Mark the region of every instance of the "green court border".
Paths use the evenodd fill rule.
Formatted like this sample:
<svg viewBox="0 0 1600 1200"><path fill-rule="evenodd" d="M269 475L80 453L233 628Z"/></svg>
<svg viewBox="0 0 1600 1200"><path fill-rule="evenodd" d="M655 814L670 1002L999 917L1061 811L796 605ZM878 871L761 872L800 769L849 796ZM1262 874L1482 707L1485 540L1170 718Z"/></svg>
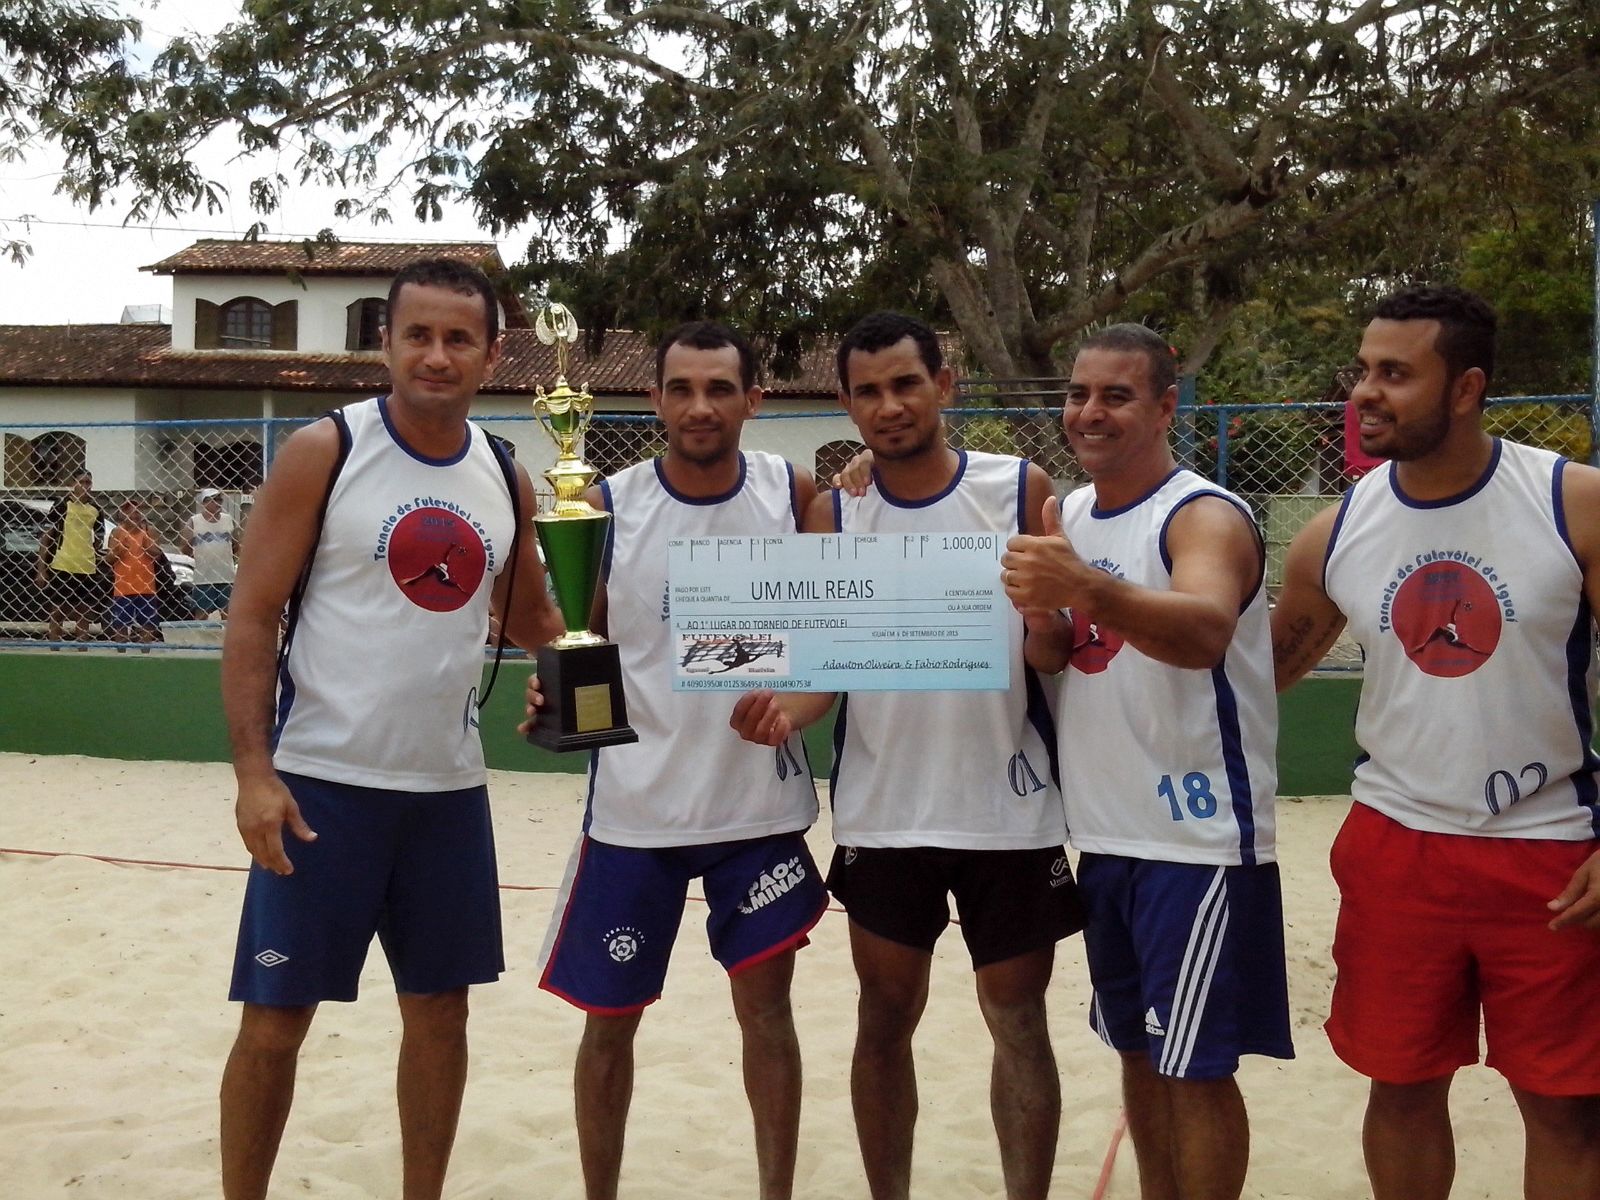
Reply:
<svg viewBox="0 0 1600 1200"><path fill-rule="evenodd" d="M0 750L51 755L71 754L133 760L226 761L228 740L219 702L219 660L158 650L149 655L31 651L0 651ZM1291 690L1281 702L1280 792L1285 795L1346 794L1355 752L1353 725L1358 679L1312 679ZM587 754L556 755L525 743L515 732L528 664L506 662L481 723L487 761L492 768L529 771L581 773L587 770ZM824 720L807 732L807 748L814 773L825 778L832 765L831 722Z"/></svg>

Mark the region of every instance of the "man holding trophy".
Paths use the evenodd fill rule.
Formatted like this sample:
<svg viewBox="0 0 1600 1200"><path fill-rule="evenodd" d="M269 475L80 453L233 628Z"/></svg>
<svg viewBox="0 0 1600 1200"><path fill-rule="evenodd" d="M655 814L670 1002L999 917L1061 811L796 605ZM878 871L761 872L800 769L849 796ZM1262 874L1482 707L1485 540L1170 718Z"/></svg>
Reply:
<svg viewBox="0 0 1600 1200"><path fill-rule="evenodd" d="M244 1007L221 1087L222 1186L228 1200L265 1197L293 1094L298 1052L321 1000L353 1001L368 946L379 933L394 977L403 1029L397 1082L405 1196L440 1196L467 1076L467 986L496 979L504 966L496 869L477 716L485 639L494 612L510 641L531 651L562 632L532 542L515 524L535 507L527 474L466 417L500 355L499 316L494 290L482 271L458 261L432 258L406 266L392 281L382 339L392 392L347 407L294 433L278 453L245 535L223 650L222 689L238 784L237 827L252 857L230 995Z"/></svg>
<svg viewBox="0 0 1600 1200"><path fill-rule="evenodd" d="M658 346L652 403L666 430L667 451L587 489L587 503L611 517L610 537L602 546L604 576L586 615L561 554L545 548L568 621L615 639L629 706L625 717L615 706L586 723L577 714L609 705L610 683L567 661L552 671L548 650L528 687L530 739L555 747L595 745L584 830L569 864L539 963L541 986L589 1013L575 1064L575 1098L581 1162L588 1200L616 1197L633 1079L633 1043L644 1008L659 997L691 879L703 881L712 953L727 971L743 1044L744 1078L754 1120L760 1197L785 1200L793 1190L802 1070L789 1000L795 953L826 908L826 893L803 836L818 814L816 793L799 734L771 746L750 746L728 727L728 696L673 692L674 652L667 608L668 538L794 533L816 490L812 477L773 454L740 451L741 428L761 405L752 350L740 335L714 322L695 322L674 330Z"/></svg>

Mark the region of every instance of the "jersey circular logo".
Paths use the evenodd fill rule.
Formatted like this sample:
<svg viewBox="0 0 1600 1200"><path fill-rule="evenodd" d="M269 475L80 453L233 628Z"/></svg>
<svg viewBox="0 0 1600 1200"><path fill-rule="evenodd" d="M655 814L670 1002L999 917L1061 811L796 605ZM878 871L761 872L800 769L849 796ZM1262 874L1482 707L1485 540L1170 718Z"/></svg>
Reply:
<svg viewBox="0 0 1600 1200"><path fill-rule="evenodd" d="M1123 646L1123 638L1100 624L1089 619L1084 614L1074 611L1071 616L1073 631L1071 656L1069 662L1072 667L1086 674L1096 674L1104 671Z"/></svg>
<svg viewBox="0 0 1600 1200"><path fill-rule="evenodd" d="M1502 632L1502 617L1491 586L1479 573L1462 564L1448 561L1427 564L1414 571L1399 588L1393 602L1392 626L1408 658L1429 676L1452 678L1472 673L1492 656Z"/></svg>
<svg viewBox="0 0 1600 1200"><path fill-rule="evenodd" d="M463 607L476 592L487 569L487 554L480 536L467 520L449 511L435 506L413 510L400 520L390 537L387 559L390 572L400 590L416 605L432 612L451 612Z"/></svg>
<svg viewBox="0 0 1600 1200"><path fill-rule="evenodd" d="M608 936L607 948L610 958L619 963L631 962L639 953L639 943L637 931L627 929L614 931Z"/></svg>

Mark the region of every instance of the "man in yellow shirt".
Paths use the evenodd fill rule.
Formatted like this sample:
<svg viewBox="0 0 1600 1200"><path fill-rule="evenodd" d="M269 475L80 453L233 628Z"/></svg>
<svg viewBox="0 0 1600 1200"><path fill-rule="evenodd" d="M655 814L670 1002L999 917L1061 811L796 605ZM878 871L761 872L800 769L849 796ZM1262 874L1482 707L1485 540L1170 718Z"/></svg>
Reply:
<svg viewBox="0 0 1600 1200"><path fill-rule="evenodd" d="M101 599L96 573L100 535L106 521L91 494L92 478L87 470L76 475L69 494L57 503L51 514L51 524L41 539L36 580L45 601L51 644L63 641L63 625L69 620L76 623L72 640L87 642L89 622Z"/></svg>

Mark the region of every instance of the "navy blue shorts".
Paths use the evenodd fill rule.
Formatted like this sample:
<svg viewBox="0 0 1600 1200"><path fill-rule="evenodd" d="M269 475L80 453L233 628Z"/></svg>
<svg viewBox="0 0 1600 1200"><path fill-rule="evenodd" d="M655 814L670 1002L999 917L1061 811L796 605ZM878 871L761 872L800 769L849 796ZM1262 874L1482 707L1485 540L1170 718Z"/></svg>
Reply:
<svg viewBox="0 0 1600 1200"><path fill-rule="evenodd" d="M844 846L836 848L828 879L829 888L854 922L871 934L930 953L949 923L952 898L974 970L1050 947L1083 928L1083 908L1064 847L1031 849L985 850L920 847L869 848Z"/></svg>
<svg viewBox="0 0 1600 1200"><path fill-rule="evenodd" d="M826 909L827 897L820 874L800 832L761 838L678 847L640 848L614 846L582 836L569 863L539 962L541 987L590 1012L609 1016L636 1012L660 997L673 944L680 926L690 881L701 877L708 909L707 928L712 954L731 975L801 945Z"/></svg>
<svg viewBox="0 0 1600 1200"><path fill-rule="evenodd" d="M497 872L486 787L435 793L411 793L340 784L279 772L318 839L305 843L284 830L285 849L295 871L281 877L253 863L247 884L230 993L232 1000L265 1005L294 1006L356 999L360 974L374 933L381 940L398 993L427 995L495 980L504 969Z"/></svg>
<svg viewBox="0 0 1600 1200"><path fill-rule="evenodd" d="M199 612L208 613L215 611L226 611L230 602L232 583L215 583L203 584L197 583L193 585L190 598L193 609Z"/></svg>
<svg viewBox="0 0 1600 1200"><path fill-rule="evenodd" d="M108 623L114 627L131 628L156 628L159 624L156 596L150 595L127 595L114 597L111 605Z"/></svg>
<svg viewBox="0 0 1600 1200"><path fill-rule="evenodd" d="M1085 852L1078 863L1078 879L1089 912L1084 941L1094 992L1090 1023L1106 1043L1124 1054L1145 1050L1160 1075L1192 1079L1222 1078L1235 1073L1242 1053L1293 1058L1288 1006L1281 893L1278 865L1224 866L1147 861Z"/></svg>

